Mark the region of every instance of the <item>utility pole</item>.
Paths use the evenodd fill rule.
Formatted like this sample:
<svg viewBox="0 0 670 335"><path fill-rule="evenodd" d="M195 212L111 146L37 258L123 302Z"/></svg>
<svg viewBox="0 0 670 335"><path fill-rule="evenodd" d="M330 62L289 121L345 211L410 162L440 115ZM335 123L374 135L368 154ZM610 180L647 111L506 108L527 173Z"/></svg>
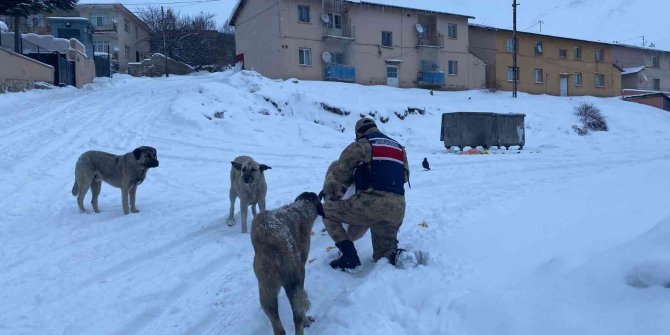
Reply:
<svg viewBox="0 0 670 335"><path fill-rule="evenodd" d="M512 5L513 9L513 35L512 37L514 46L513 57L513 97L516 98L517 96L518 69L517 62L518 47L516 21L516 14L518 3L514 0Z"/></svg>
<svg viewBox="0 0 670 335"><path fill-rule="evenodd" d="M162 23L163 37L163 49L165 60L165 71L166 77L169 77L168 70L168 65L166 41L166 37L165 30L166 30L165 23L164 9L162 5L161 8Z"/></svg>

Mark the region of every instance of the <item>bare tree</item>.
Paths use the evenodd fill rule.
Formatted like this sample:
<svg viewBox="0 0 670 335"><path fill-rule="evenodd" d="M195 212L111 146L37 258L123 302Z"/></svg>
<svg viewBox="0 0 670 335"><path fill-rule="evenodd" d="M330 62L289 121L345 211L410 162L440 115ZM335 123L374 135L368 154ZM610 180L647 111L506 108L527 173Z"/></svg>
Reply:
<svg viewBox="0 0 670 335"><path fill-rule="evenodd" d="M159 7L149 6L138 15L150 28L150 44L152 52L161 52L172 58L186 63L198 69L208 65L224 65L231 64L234 57L234 35L221 32L216 30L215 14L202 12L194 16L183 15L168 8L164 15ZM231 56L229 44L233 44Z"/></svg>

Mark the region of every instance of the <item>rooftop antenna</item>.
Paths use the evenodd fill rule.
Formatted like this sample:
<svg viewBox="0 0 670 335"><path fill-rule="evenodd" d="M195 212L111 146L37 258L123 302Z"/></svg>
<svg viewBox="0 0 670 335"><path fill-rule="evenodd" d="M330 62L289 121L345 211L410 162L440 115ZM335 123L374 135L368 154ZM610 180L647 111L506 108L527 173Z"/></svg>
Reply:
<svg viewBox="0 0 670 335"><path fill-rule="evenodd" d="M542 30L542 24L544 24L544 21L540 20L538 21L539 25L539 31L541 34Z"/></svg>

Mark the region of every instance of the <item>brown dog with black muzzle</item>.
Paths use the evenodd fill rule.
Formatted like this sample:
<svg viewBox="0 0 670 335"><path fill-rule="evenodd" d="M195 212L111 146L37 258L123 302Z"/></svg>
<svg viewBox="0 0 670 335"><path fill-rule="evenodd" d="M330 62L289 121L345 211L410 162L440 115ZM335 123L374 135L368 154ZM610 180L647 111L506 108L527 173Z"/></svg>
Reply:
<svg viewBox="0 0 670 335"><path fill-rule="evenodd" d="M117 155L100 151L88 151L81 155L76 163L75 174L75 182L72 188L72 194L77 197L77 202L81 213L87 212L82 201L90 188L92 192L92 198L91 203L94 211L99 214L98 199L101 190L102 180L110 185L121 189L123 211L125 215L139 212L135 205L137 186L143 182L149 168L154 168L159 166L156 149L148 146L141 146L130 152L123 155Z"/></svg>
<svg viewBox="0 0 670 335"><path fill-rule="evenodd" d="M261 211L265 211L266 201L267 186L264 175L265 171L272 168L264 164L260 164L252 158L248 156L238 156L231 162L229 200L230 198L230 208L227 223L230 226L234 225L234 207L236 198L240 198L241 233L247 233L247 221L248 207L251 206L253 216L255 217L257 213L256 204Z"/></svg>

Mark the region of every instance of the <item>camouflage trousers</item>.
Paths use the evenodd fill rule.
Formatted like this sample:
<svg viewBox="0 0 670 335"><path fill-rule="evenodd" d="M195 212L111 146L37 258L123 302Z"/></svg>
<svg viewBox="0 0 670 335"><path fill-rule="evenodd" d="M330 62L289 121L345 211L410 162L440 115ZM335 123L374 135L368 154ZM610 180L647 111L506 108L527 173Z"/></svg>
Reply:
<svg viewBox="0 0 670 335"><path fill-rule="evenodd" d="M404 196L392 193L368 190L356 194L350 198L340 201L326 201L323 205L325 215L323 222L329 234L335 243L350 239L342 224L343 222L352 225L366 226L370 228L373 248L373 259L377 261L383 257L388 257L396 250L398 242L397 237L398 232L404 218L405 208L405 201Z"/></svg>

